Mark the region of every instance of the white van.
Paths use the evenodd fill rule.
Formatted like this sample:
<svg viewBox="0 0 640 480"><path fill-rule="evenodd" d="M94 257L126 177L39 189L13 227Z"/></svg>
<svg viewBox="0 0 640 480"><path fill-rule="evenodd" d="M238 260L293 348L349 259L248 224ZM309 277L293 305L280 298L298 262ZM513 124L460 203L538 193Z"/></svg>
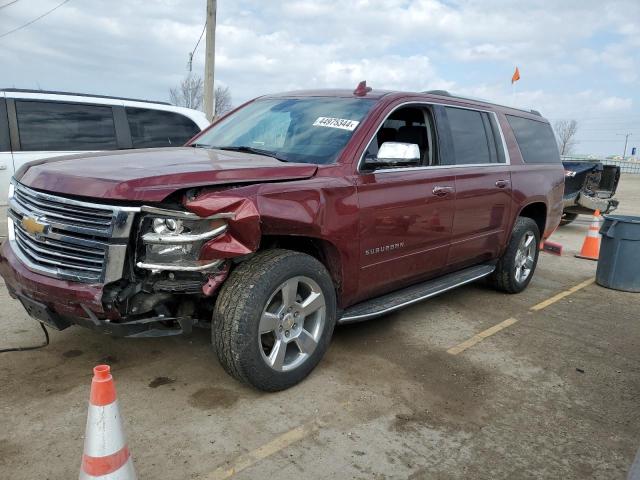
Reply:
<svg viewBox="0 0 640 480"><path fill-rule="evenodd" d="M24 163L34 160L82 152L159 147L179 146L209 125L204 113L195 110L174 106L168 103L86 94L7 88L0 90L0 207L6 206L10 179Z"/></svg>

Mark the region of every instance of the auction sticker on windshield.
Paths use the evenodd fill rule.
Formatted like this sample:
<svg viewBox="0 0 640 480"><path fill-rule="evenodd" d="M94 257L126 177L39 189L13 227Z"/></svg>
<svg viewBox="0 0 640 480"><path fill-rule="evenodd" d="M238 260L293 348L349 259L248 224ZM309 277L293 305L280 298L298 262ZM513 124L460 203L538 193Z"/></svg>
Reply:
<svg viewBox="0 0 640 480"><path fill-rule="evenodd" d="M352 131L356 128L359 123L359 121L344 119L328 117L318 117L312 125L315 126L334 128L342 129Z"/></svg>

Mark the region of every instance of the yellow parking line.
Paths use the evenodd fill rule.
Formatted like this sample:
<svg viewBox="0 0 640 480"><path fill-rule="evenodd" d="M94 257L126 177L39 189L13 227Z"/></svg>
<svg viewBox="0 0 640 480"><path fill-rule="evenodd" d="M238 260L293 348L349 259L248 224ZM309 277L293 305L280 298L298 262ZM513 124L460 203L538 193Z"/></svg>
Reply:
<svg viewBox="0 0 640 480"><path fill-rule="evenodd" d="M518 320L514 318L510 318L500 323L489 328L475 335L469 339L447 350L447 353L454 355L456 355L473 346L488 337L512 325L518 321Z"/></svg>
<svg viewBox="0 0 640 480"><path fill-rule="evenodd" d="M322 419L316 419L307 423L297 427L284 433L267 443L246 454L238 456L227 465L219 467L205 478L211 480L221 480L228 479L240 472L254 465L260 461L276 453L301 440L322 427L323 423Z"/></svg>
<svg viewBox="0 0 640 480"><path fill-rule="evenodd" d="M576 292L579 290L592 284L595 282L595 278L591 278L567 290L557 294L550 298L531 307L530 310L535 311L539 311Z"/></svg>
<svg viewBox="0 0 640 480"><path fill-rule="evenodd" d="M475 335L469 339L447 350L448 354L456 355L475 345L490 336L516 323L518 320L514 318L510 318ZM595 282L595 278L591 278L564 291L559 293L542 302L539 303L530 308L530 311L539 311L576 292L583 288L587 287Z"/></svg>

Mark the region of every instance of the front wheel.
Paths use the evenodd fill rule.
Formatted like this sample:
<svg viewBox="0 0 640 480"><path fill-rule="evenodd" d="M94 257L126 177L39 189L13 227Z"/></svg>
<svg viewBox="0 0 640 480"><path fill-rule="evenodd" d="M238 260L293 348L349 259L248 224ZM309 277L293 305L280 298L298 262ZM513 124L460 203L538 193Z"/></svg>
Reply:
<svg viewBox="0 0 640 480"><path fill-rule="evenodd" d="M509 293L518 293L524 290L530 282L536 267L539 253L540 233L537 225L532 219L524 217L518 217L514 226L510 240L505 252L498 262L491 278L493 285L499 290Z"/></svg>
<svg viewBox="0 0 640 480"><path fill-rule="evenodd" d="M235 269L224 284L217 299L212 320L212 338L220 363L230 375L261 390L272 391L282 390L296 384L308 375L319 362L328 346L336 320L336 299L332 280L324 266L311 256L288 250L270 250L258 254Z"/></svg>

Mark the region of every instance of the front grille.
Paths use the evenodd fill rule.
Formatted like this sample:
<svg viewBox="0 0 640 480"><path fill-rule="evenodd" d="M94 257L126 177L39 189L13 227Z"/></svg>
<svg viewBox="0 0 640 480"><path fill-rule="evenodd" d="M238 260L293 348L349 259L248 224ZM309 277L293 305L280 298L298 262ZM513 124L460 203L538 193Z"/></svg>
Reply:
<svg viewBox="0 0 640 480"><path fill-rule="evenodd" d="M34 271L58 278L80 282L95 283L113 281L121 276L127 241L135 209L89 203L36 191L19 184L15 184L15 190L9 204L9 220L10 240L15 252L27 267Z"/></svg>

